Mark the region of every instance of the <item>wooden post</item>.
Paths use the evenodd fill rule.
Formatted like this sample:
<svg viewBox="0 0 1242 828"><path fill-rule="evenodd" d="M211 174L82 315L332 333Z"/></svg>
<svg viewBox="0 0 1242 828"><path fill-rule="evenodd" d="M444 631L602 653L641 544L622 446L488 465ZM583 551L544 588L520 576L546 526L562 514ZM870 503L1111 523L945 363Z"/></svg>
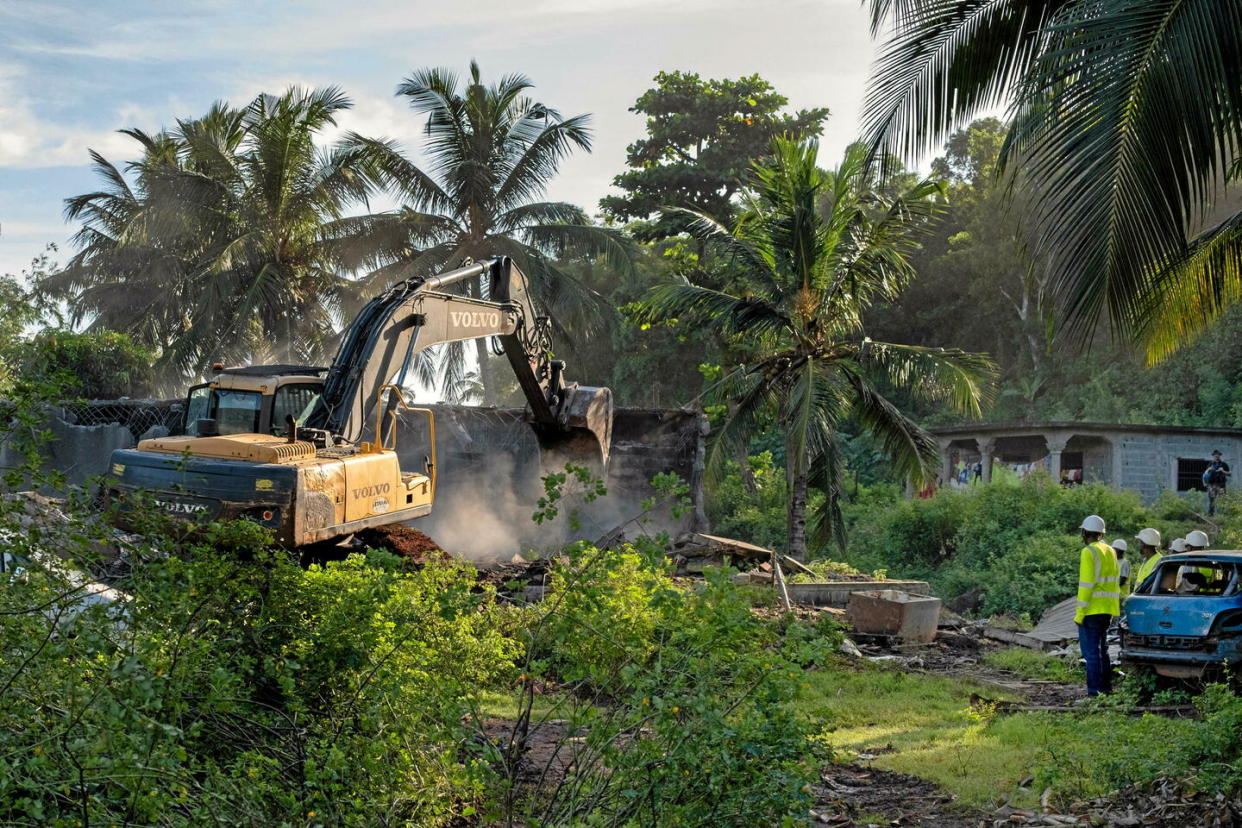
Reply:
<svg viewBox="0 0 1242 828"><path fill-rule="evenodd" d="M774 579L777 586L784 612L788 613L792 611L792 607L783 575L780 562L780 556L774 552L772 556L773 574Z"/></svg>

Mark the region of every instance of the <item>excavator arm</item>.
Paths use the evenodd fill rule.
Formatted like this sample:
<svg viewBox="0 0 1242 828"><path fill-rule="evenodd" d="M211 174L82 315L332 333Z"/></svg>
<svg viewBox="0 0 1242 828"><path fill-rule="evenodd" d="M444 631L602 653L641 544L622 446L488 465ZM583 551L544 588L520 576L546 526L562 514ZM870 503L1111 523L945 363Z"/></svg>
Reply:
<svg viewBox="0 0 1242 828"><path fill-rule="evenodd" d="M386 434L371 434L382 389L400 375L418 352L437 344L497 336L527 401L528 415L544 453L561 461L606 466L611 441L612 403L610 390L564 382L562 362L552 359L549 320L536 312L525 277L507 256L469 265L434 277L416 277L397 284L367 304L346 333L339 352L326 377L322 398L304 426L323 430L352 444L372 440L383 444ZM475 299L444 290L477 278L486 280L488 299Z"/></svg>

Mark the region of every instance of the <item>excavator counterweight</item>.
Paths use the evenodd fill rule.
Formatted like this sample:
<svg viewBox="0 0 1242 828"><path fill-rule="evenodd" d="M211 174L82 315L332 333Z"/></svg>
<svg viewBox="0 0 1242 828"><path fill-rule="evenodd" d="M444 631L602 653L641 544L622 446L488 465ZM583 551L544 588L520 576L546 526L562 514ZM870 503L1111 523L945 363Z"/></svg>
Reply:
<svg viewBox="0 0 1242 828"><path fill-rule="evenodd" d="M219 369L209 381L189 389L184 435L143 441L136 448L114 452L107 492L122 525L129 524L148 502L157 510L180 519L208 520L244 517L273 529L280 543L293 548L338 539L360 530L425 516L433 509L436 473L433 412L407 406L401 392L412 357L432 344L497 337L527 401L527 418L537 437L546 468L559 469L569 462L604 471L610 455L613 408L611 390L564 382L564 364L552 358L549 320L536 312L524 274L507 258L496 258L431 277L415 277L399 283L368 302L345 332L337 357L328 369L281 365ZM427 418L429 441L424 469L400 469L393 427L398 407ZM473 279L480 279L480 299L445 291Z"/></svg>

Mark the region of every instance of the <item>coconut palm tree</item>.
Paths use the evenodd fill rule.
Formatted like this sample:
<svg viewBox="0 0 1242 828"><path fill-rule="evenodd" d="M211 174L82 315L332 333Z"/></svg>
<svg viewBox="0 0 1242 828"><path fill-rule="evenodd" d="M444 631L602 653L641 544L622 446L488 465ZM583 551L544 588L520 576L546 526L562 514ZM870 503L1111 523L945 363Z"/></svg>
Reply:
<svg viewBox="0 0 1242 828"><path fill-rule="evenodd" d="M737 290L728 293L685 283L656 288L645 309L649 321L677 320L688 329L711 329L747 356L708 391L729 407L714 437L708 471L718 473L723 461L734 458L764 418L774 417L785 438L790 555L805 555L808 488L814 486L826 493L826 504L817 521L820 538L843 539L839 500L844 473L839 428L850 417L879 440L898 474L921 480L930 476L938 455L936 442L886 397L885 388L902 388L918 399L947 403L977 415L991 365L985 357L963 352L875 342L864 335L862 313L875 302L893 299L913 273L907 258L939 204L939 185L921 180L898 195L879 195L864 145L853 145L836 171L818 169L816 141L776 140L771 163L756 168L756 184L742 204L737 224L731 231L704 214L695 214L694 232L720 251L742 277Z"/></svg>
<svg viewBox="0 0 1242 828"><path fill-rule="evenodd" d="M67 200L66 216L82 223L75 240L80 249L65 269L40 283L44 293L67 300L75 322L89 320L92 328L126 331L143 344L157 347L167 380L198 373L211 359L317 361L330 354L343 304L349 293L348 273L377 265L375 230L365 217L348 215L377 190L380 177L371 145L355 137L324 149L315 141L351 103L338 88L311 90L292 88L280 96L260 95L242 110L218 104L201 119L180 121L175 129L153 135L128 129L143 155L122 170L95 152L91 158L106 187Z"/></svg>
<svg viewBox="0 0 1242 828"><path fill-rule="evenodd" d="M468 260L500 255L512 256L531 279L538 298L555 311L554 323L581 328L592 319L596 304L590 293L555 262L568 255L609 255L628 267L629 257L624 237L617 231L592 225L583 211L573 204L539 200L564 159L575 150L590 151L589 115L562 117L559 112L526 96L532 81L521 75L506 75L490 86L483 83L477 62L472 61L467 82L445 69L416 70L398 86L397 95L407 98L413 111L426 119L420 151L426 162L421 167L402 156L392 142L355 140L381 156L387 186L404 202L400 210L367 220L389 240L381 255L392 263L378 268L366 280L372 291L398 278L455 267ZM442 365L458 379L465 363L459 357L446 359ZM476 342L480 367L486 364L486 342ZM481 378L487 387L489 378L485 371Z"/></svg>
<svg viewBox="0 0 1242 828"><path fill-rule="evenodd" d="M889 35L875 68L867 106L869 138L875 147L907 155L931 149L981 112L1008 103L1014 119L1002 158L1037 195L1038 230L1068 317L1084 333L1105 316L1119 333L1147 337L1153 357L1162 355L1242 296L1242 219L1227 183L1238 179L1242 131L1242 3L1205 0L870 0L874 31Z"/></svg>

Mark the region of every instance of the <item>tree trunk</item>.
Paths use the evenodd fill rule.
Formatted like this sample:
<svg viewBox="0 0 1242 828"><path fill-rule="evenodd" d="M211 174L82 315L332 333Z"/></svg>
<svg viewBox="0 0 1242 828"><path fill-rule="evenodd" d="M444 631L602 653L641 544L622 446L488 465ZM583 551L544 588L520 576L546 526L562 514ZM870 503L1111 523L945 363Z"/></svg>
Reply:
<svg viewBox="0 0 1242 828"><path fill-rule="evenodd" d="M481 395L480 404L484 406L491 406L496 405L496 392L494 379L488 370L490 351L488 338L480 338L475 340L475 345L478 364L478 377L481 389Z"/></svg>
<svg viewBox="0 0 1242 828"><path fill-rule="evenodd" d="M806 556L806 511L808 487L808 474L804 471L796 471L791 482L788 509L788 544L787 553L796 560L803 561Z"/></svg>
<svg viewBox="0 0 1242 828"><path fill-rule="evenodd" d="M758 490L757 481L754 472L749 462L749 455L746 447L738 447L735 459L739 468L739 475L745 491L751 494L756 494Z"/></svg>

